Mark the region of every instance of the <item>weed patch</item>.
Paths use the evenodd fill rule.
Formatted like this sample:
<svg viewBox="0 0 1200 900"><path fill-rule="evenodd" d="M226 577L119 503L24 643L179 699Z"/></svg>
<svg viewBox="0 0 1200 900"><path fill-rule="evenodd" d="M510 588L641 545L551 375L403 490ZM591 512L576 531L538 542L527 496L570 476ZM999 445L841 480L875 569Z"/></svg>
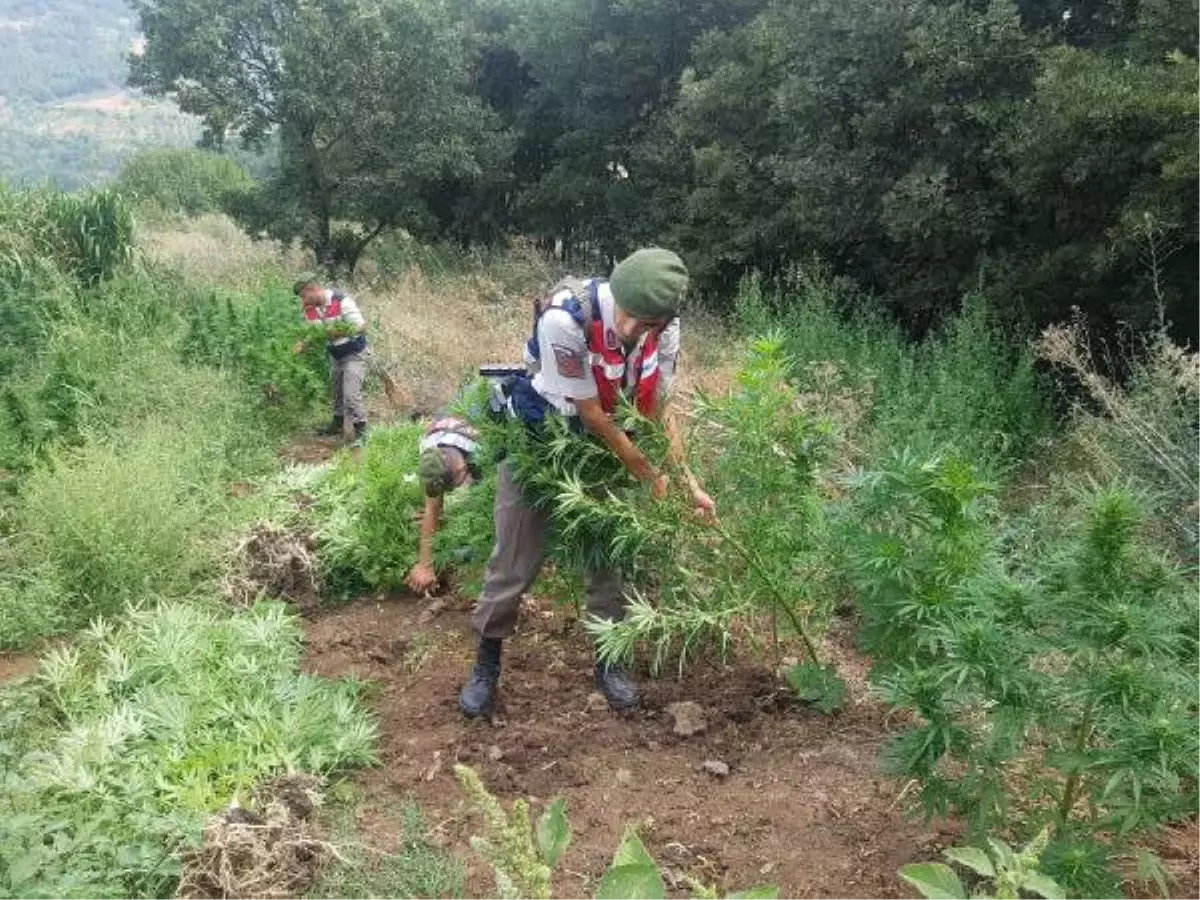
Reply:
<svg viewBox="0 0 1200 900"><path fill-rule="evenodd" d="M408 800L401 811L401 832L397 845L380 847L365 843L348 810L344 809L334 819L331 839L338 848L339 860L325 870L318 881L304 896L311 898L386 897L452 898L464 896L466 874L463 862L432 842L420 809L414 801Z"/></svg>
<svg viewBox="0 0 1200 900"><path fill-rule="evenodd" d="M297 674L302 637L298 622L279 604L261 604L234 616L192 604L174 603L130 613L122 626L97 618L74 644L48 653L32 682L0 694L4 738L0 740L6 812L0 819L0 892L13 896L164 896L174 892L184 852L199 845L205 818L237 797L246 797L266 775L299 770L321 775L373 761L374 727L358 706L358 686Z"/></svg>
<svg viewBox="0 0 1200 900"><path fill-rule="evenodd" d="M804 394L853 396L869 413L842 417L856 427L846 437L857 450L859 463L882 459L905 446L924 455L949 451L970 459L994 476L1007 475L1052 428L1045 388L1035 373L1033 351L1022 347L1021 336L1001 324L981 297L968 297L958 314L922 342L914 344L866 302L833 283L798 271L787 290L776 296L766 296L755 279L742 284L737 305L740 322L751 328L777 327L782 331L798 385Z"/></svg>

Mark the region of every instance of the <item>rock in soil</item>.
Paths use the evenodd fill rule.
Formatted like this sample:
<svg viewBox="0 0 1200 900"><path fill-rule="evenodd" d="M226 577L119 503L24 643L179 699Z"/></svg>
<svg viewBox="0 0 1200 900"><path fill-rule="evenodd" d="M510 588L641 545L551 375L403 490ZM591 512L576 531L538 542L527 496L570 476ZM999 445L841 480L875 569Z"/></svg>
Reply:
<svg viewBox="0 0 1200 900"><path fill-rule="evenodd" d="M722 761L716 760L708 760L703 763L702 769L708 774L718 778L722 778L727 777L730 773L730 768L728 764Z"/></svg>
<svg viewBox="0 0 1200 900"><path fill-rule="evenodd" d="M697 703L690 701L683 701L670 704L666 708L666 712L674 719L673 733L682 737L690 737L704 732L708 726L702 707Z"/></svg>

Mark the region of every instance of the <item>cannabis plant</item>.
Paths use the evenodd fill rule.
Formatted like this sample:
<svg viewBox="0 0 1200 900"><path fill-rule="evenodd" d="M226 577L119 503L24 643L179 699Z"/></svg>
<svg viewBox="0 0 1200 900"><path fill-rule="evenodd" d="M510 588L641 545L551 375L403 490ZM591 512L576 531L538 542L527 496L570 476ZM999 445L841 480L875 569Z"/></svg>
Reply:
<svg viewBox="0 0 1200 900"><path fill-rule="evenodd" d="M1117 485L1080 494L1069 541L1048 551L1035 565L1017 565L1001 556L989 490L963 461L900 456L883 469L856 479L856 501L849 518L847 563L863 611L863 646L874 656L873 679L891 705L915 713L917 722L890 744L885 761L896 776L916 780L927 816L957 811L978 831L1022 830L1049 822L1055 826L1052 858L1073 858L1069 847L1083 833L1104 833L1112 853L1131 835L1194 812L1197 804L1196 602L1182 575L1142 539L1143 521L1136 495ZM1069 888L1087 873L1054 871Z"/></svg>
<svg viewBox="0 0 1200 900"><path fill-rule="evenodd" d="M655 670L672 660L682 669L692 658L710 651L723 658L739 634L761 646L765 634L777 658L784 638L796 636L808 659L788 677L802 698L830 710L839 706L844 688L833 670L821 665L813 636L828 613L821 550L825 529L816 476L829 451L829 427L805 415L786 376L791 366L776 335L753 341L735 391L725 398L702 399L693 410L693 466L719 504L721 523L714 527L697 519L679 490L658 502L632 480L615 456L594 438L574 433L555 419L536 432L513 426L504 445L516 478L531 501L549 511L552 532L550 558L579 570L609 567L625 572L629 586L629 612L623 622L588 622L604 659L630 661L639 646L648 648ZM639 446L658 467L666 466L667 442L662 427L626 408L617 413L623 428L635 434Z"/></svg>
<svg viewBox="0 0 1200 900"><path fill-rule="evenodd" d="M311 326L301 320L294 298L287 292L274 288L253 299L215 292L189 310L187 324L181 347L185 361L216 366L234 371L260 391L265 409L276 415L298 416L310 409L313 402L324 395L328 381L328 360L324 348L321 328ZM294 352L295 344L305 339L305 351L299 355Z"/></svg>
<svg viewBox="0 0 1200 900"><path fill-rule="evenodd" d="M183 848L199 840L205 818L248 792L263 777L280 772L305 771L321 775L374 760L375 728L359 704L360 687L352 682L332 682L298 673L303 636L299 622L278 603L263 603L237 614L189 601L130 611L120 627L98 618L74 643L48 652L31 684L0 691L0 893L6 896L173 896Z"/></svg>

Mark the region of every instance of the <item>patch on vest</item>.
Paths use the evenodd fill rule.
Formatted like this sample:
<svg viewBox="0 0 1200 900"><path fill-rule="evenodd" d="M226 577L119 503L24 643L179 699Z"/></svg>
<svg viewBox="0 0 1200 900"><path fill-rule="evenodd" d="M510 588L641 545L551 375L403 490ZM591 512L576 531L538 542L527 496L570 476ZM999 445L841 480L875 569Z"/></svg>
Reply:
<svg viewBox="0 0 1200 900"><path fill-rule="evenodd" d="M554 353L557 370L565 378L582 378L585 371L585 360L586 354L578 350L556 344L551 344Z"/></svg>
<svg viewBox="0 0 1200 900"><path fill-rule="evenodd" d="M619 348L619 340L617 335L612 328L607 328L604 336L606 349L615 350Z"/></svg>

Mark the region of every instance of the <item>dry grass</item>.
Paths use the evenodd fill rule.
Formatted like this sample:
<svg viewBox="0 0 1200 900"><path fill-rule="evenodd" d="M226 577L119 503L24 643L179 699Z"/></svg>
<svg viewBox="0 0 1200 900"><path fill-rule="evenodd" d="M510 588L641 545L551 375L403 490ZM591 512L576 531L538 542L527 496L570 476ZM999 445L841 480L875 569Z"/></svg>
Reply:
<svg viewBox="0 0 1200 900"><path fill-rule="evenodd" d="M451 399L460 385L484 363L521 364L531 322L531 300L560 276L557 266L526 246L517 245L502 262L468 264L464 271L433 278L415 266L393 281L381 278L371 259L364 259L352 289L370 323L374 361L394 382L398 393L390 399L391 409L426 415ZM271 281L286 281L314 264L310 253L271 242L252 242L225 216L207 215L173 227L143 234L142 247L150 258L176 267L191 279L231 289L256 291ZM685 316L683 360L677 386L683 399L697 390L712 395L728 390L740 361L739 347L719 321L691 310Z"/></svg>
<svg viewBox="0 0 1200 900"><path fill-rule="evenodd" d="M247 809L234 805L211 820L204 830L202 846L185 857L178 894L182 898L238 898L243 897L282 898L298 896L310 886L325 863L340 856L332 845L323 839L310 820L321 799L318 779L302 772L270 780L255 789L255 809Z"/></svg>
<svg viewBox="0 0 1200 900"><path fill-rule="evenodd" d="M368 319L377 325L372 334L373 352L400 386L415 411L427 414L451 399L456 389L484 363L521 364L523 347L530 325L530 303L539 286L532 279L525 295L497 292L493 283L474 274L432 280L416 269L408 271L398 282L360 289L356 294Z"/></svg>
<svg viewBox="0 0 1200 900"><path fill-rule="evenodd" d="M151 260L165 264L179 271L190 280L234 290L258 290L272 280L286 279L298 272L313 267L312 255L297 247L285 248L275 241L251 241L230 218L222 215L205 215L171 227L142 230L139 238L141 249Z"/></svg>
<svg viewBox="0 0 1200 900"><path fill-rule="evenodd" d="M234 606L245 607L264 596L287 600L295 604L303 612L310 612L318 606L323 585L316 556L316 540L307 530L291 532L266 522L257 522L247 535L238 541L225 568L227 572L222 585L222 593Z"/></svg>
<svg viewBox="0 0 1200 900"><path fill-rule="evenodd" d="M1090 402L1090 409L1080 402L1075 411L1072 444L1081 455L1080 466L1101 480L1132 479L1151 494L1159 519L1181 539L1183 546L1194 553L1197 540L1197 498L1200 491L1196 437L1197 409L1200 398L1200 356L1174 344L1163 333L1147 337L1137 355L1125 362L1131 374L1127 385L1120 385L1104 375L1088 339L1083 322L1048 327L1036 344L1038 355L1075 379Z"/></svg>

